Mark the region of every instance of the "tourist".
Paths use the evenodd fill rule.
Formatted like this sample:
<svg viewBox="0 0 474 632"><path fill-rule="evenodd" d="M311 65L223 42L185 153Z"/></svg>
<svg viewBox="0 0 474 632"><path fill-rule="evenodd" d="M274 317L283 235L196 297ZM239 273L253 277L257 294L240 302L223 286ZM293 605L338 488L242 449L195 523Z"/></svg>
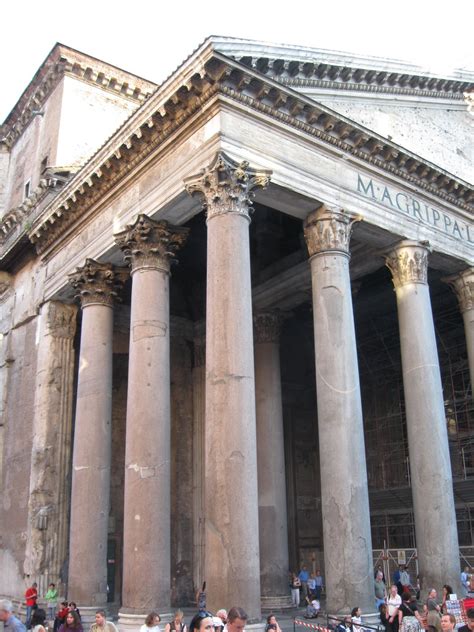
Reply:
<svg viewBox="0 0 474 632"><path fill-rule="evenodd" d="M469 593L470 589L470 585L469 568L468 566L465 566L463 572L461 572L461 583L463 587L464 591L464 596L467 597Z"/></svg>
<svg viewBox="0 0 474 632"><path fill-rule="evenodd" d="M377 610L385 602L387 597L387 593L385 584L383 580L383 573L378 570L374 582L374 588L376 604Z"/></svg>
<svg viewBox="0 0 474 632"><path fill-rule="evenodd" d="M82 628L81 621L76 611L71 610L67 614L64 623L59 627L59 632L82 632Z"/></svg>
<svg viewBox="0 0 474 632"><path fill-rule="evenodd" d="M307 603L307 605L304 617L307 618L314 618L318 617L320 609L320 601L316 599L315 598L311 600L308 596L306 599Z"/></svg>
<svg viewBox="0 0 474 632"><path fill-rule="evenodd" d="M59 611L58 611L54 620L53 631L57 632L61 626L66 621L66 617L70 609L67 601L61 602Z"/></svg>
<svg viewBox="0 0 474 632"><path fill-rule="evenodd" d="M418 607L415 599L413 601L411 595L408 591L402 594L402 603L398 611L399 617L399 624L401 624L401 632L419 632L421 629L421 617L418 612Z"/></svg>
<svg viewBox="0 0 474 632"><path fill-rule="evenodd" d="M204 611L199 611L191 620L189 628L189 632L213 632L214 628L213 621L213 616L210 612Z"/></svg>
<svg viewBox="0 0 474 632"><path fill-rule="evenodd" d="M31 619L31 624L32 632L46 632L45 624L46 618L46 613L44 609L36 609L33 613Z"/></svg>
<svg viewBox="0 0 474 632"><path fill-rule="evenodd" d="M140 632L161 632L159 625L161 619L158 613L153 611L146 616L145 623L140 627Z"/></svg>
<svg viewBox="0 0 474 632"><path fill-rule="evenodd" d="M165 632L186 632L187 628L186 624L183 622L184 614L179 608L174 614L173 620L165 626ZM200 612L205 612L204 610ZM213 615L207 615L212 616Z"/></svg>
<svg viewBox="0 0 474 632"><path fill-rule="evenodd" d="M456 625L456 617L452 614L443 614L441 618L440 624L442 632L454 632Z"/></svg>
<svg viewBox="0 0 474 632"><path fill-rule="evenodd" d="M243 608L239 607L233 607L228 611L227 626L228 632L243 632L248 618L247 614Z"/></svg>
<svg viewBox="0 0 474 632"><path fill-rule="evenodd" d="M437 602L437 592L435 589L431 589L428 594L426 602L427 616L427 625L432 626L436 628L437 632L441 632L440 619L440 611L441 609Z"/></svg>
<svg viewBox="0 0 474 632"><path fill-rule="evenodd" d="M319 599L320 601L323 588L323 578L321 574L321 573L320 569L316 570L315 579L315 596L318 601Z"/></svg>
<svg viewBox="0 0 474 632"><path fill-rule="evenodd" d="M95 623L91 624L90 632L118 632L117 628L113 622L106 620L106 612L102 609L97 609L95 616Z"/></svg>
<svg viewBox="0 0 474 632"><path fill-rule="evenodd" d="M50 621L54 621L56 612L57 600L58 596L58 592L54 583L50 583L47 591L45 597L47 603L48 613L48 617Z"/></svg>
<svg viewBox="0 0 474 632"><path fill-rule="evenodd" d="M78 608L76 603L74 602L70 602L68 606L69 611L75 611L79 617L80 620L81 618L80 611Z"/></svg>
<svg viewBox="0 0 474 632"><path fill-rule="evenodd" d="M380 621L384 627L385 631L386 632L390 632L391 628L391 625L389 621L388 608L387 604L386 603L382 603L379 607L379 613Z"/></svg>
<svg viewBox="0 0 474 632"><path fill-rule="evenodd" d="M400 572L400 578L399 582L401 587L399 590L399 594L402 595L407 592L410 592L411 586L411 580L408 572L407 565L403 566Z"/></svg>
<svg viewBox="0 0 474 632"><path fill-rule="evenodd" d="M308 591L308 595L309 599L311 599L315 597L316 585L315 573L311 573L307 583Z"/></svg>
<svg viewBox="0 0 474 632"><path fill-rule="evenodd" d="M300 594L301 582L299 578L297 577L295 573L291 574L290 586L291 590L292 604L295 608L299 607L300 599Z"/></svg>
<svg viewBox="0 0 474 632"><path fill-rule="evenodd" d="M35 607L36 607L38 594L37 589L37 583L33 582L31 586L27 589L25 593L26 615L26 627L30 629L30 624L32 612Z"/></svg>
<svg viewBox="0 0 474 632"><path fill-rule="evenodd" d="M306 565L303 565L298 575L298 577L301 583L301 589L303 598L306 598L308 595L308 585L309 573Z"/></svg>
<svg viewBox="0 0 474 632"><path fill-rule="evenodd" d="M12 602L3 598L0 602L0 622L3 622L4 632L26 632L26 628L22 622L16 617L12 614L13 608Z"/></svg>
<svg viewBox="0 0 474 632"><path fill-rule="evenodd" d="M224 628L224 624L221 618L217 616L213 616L212 619L215 632L223 632Z"/></svg>
<svg viewBox="0 0 474 632"><path fill-rule="evenodd" d="M276 617L272 612L272 614L267 615L265 632L267 632L270 630L276 632L281 632L281 629L276 619Z"/></svg>
<svg viewBox="0 0 474 632"><path fill-rule="evenodd" d="M399 620L398 611L402 603L401 597L398 593L397 585L392 584L389 594L387 598L388 616L388 628L389 632L398 632Z"/></svg>
<svg viewBox="0 0 474 632"><path fill-rule="evenodd" d="M362 613L360 607L354 607L351 612L351 616L352 628L353 632L363 632L364 628L362 628L362 618L361 620Z"/></svg>
<svg viewBox="0 0 474 632"><path fill-rule="evenodd" d="M463 626L458 629L458 632L474 632L474 608L469 608L466 612L467 620L467 624Z"/></svg>
<svg viewBox="0 0 474 632"><path fill-rule="evenodd" d="M450 595L454 592L451 586L446 584L443 587L442 591L442 596L441 613L445 614L447 613L447 609L446 602L450 600Z"/></svg>
<svg viewBox="0 0 474 632"><path fill-rule="evenodd" d="M225 626L225 625L227 622L227 611L224 609L219 609L216 614L216 616L220 618Z"/></svg>

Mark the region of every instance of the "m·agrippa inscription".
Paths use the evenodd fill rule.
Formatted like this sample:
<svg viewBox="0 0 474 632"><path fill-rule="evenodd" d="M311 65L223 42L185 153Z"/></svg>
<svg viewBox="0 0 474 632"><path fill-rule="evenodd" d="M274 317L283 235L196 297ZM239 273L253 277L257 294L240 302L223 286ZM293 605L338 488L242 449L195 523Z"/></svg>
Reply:
<svg viewBox="0 0 474 632"><path fill-rule="evenodd" d="M451 214L431 206L411 195L391 188L370 178L357 174L357 191L363 195L380 203L399 213L409 216L428 226L433 227L460 241L474 244L474 226L463 220L457 219Z"/></svg>

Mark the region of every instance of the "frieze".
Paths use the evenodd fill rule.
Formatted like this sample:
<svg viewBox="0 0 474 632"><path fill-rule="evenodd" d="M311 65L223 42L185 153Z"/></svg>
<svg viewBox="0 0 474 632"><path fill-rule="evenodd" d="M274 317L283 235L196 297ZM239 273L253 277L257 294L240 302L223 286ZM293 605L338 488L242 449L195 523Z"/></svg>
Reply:
<svg viewBox="0 0 474 632"><path fill-rule="evenodd" d="M385 259L386 265L392 273L392 279L395 289L398 289L405 285L414 283L423 284L427 284L428 262L429 247L427 242L402 241L385 255Z"/></svg>
<svg viewBox="0 0 474 632"><path fill-rule="evenodd" d="M353 225L356 221L360 221L362 217L354 217L344 212L343 210L337 211L329 209L325 206L323 206L309 214L304 223L304 234L310 258L316 255L328 252L339 252L349 257L349 244Z"/></svg>
<svg viewBox="0 0 474 632"><path fill-rule="evenodd" d="M222 152L218 152L209 166L198 174L190 177L185 180L186 191L191 195L198 193L204 197L202 205L207 217L207 221L216 216L229 213L237 213L249 219L254 196L254 189L258 187L265 188L270 180L270 172L250 169L248 161L236 162Z"/></svg>
<svg viewBox="0 0 474 632"><path fill-rule="evenodd" d="M461 313L474 309L474 268L471 267L455 275L441 279L445 282L448 283L455 293L458 300Z"/></svg>
<svg viewBox="0 0 474 632"><path fill-rule="evenodd" d="M92 259L88 258L83 267L77 268L75 272L68 275L69 280L71 284L76 291L75 298L80 300L82 308L92 304L99 304L112 307L114 302L120 300L119 294L124 282L128 276L128 271L123 268L118 268L109 263L100 263Z"/></svg>
<svg viewBox="0 0 474 632"><path fill-rule="evenodd" d="M189 234L189 229L171 225L166 221L156 221L141 213L132 224L128 225L126 229L115 234L115 242L123 250L125 262L131 266L132 274L138 269L148 268L157 269L169 274L171 260L175 258L177 250L183 246Z"/></svg>

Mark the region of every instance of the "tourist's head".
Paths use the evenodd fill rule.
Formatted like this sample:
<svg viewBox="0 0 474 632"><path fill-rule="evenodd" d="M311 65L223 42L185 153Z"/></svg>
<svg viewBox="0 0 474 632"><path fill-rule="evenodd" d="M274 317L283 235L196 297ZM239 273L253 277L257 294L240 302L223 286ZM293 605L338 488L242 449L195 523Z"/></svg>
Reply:
<svg viewBox="0 0 474 632"><path fill-rule="evenodd" d="M174 616L174 621L177 623L181 623L183 619L184 615L183 611L179 609L175 611Z"/></svg>
<svg viewBox="0 0 474 632"><path fill-rule="evenodd" d="M351 612L351 617L360 617L361 615L361 611L360 607L356 606L358 607L354 607Z"/></svg>
<svg viewBox="0 0 474 632"><path fill-rule="evenodd" d="M224 624L227 622L227 611L224 609L219 609L216 614L216 616L220 618Z"/></svg>
<svg viewBox="0 0 474 632"><path fill-rule="evenodd" d="M193 618L190 623L189 628L189 632L214 632L214 626L213 617L212 613L205 611L199 611Z"/></svg>
<svg viewBox="0 0 474 632"><path fill-rule="evenodd" d="M471 632L474 632L474 608L468 608L466 612L467 620L467 624Z"/></svg>
<svg viewBox="0 0 474 632"><path fill-rule="evenodd" d="M444 586L443 584L443 595L446 597L450 597L448 596L454 593L453 588L449 585L445 584Z"/></svg>
<svg viewBox="0 0 474 632"><path fill-rule="evenodd" d="M398 591L396 584L392 584L390 588L391 595L393 596L397 595Z"/></svg>
<svg viewBox="0 0 474 632"><path fill-rule="evenodd" d="M437 593L436 589L432 588L432 590L431 588L428 594L428 597L431 599L436 599L437 595Z"/></svg>
<svg viewBox="0 0 474 632"><path fill-rule="evenodd" d="M44 626L43 625L46 619L46 613L44 609L37 608L33 613L31 617L31 627L33 628L38 625Z"/></svg>
<svg viewBox="0 0 474 632"><path fill-rule="evenodd" d="M11 615L12 615L13 607L12 602L8 600L4 599L0 600L0 621L7 622Z"/></svg>
<svg viewBox="0 0 474 632"><path fill-rule="evenodd" d="M81 623L79 617L79 616L75 610L71 610L67 615L66 618L66 623L67 627L74 628L79 628Z"/></svg>
<svg viewBox="0 0 474 632"><path fill-rule="evenodd" d="M106 622L106 615L105 610L101 609L97 609L95 614L95 618L96 624L100 627L104 627Z"/></svg>
<svg viewBox="0 0 474 632"><path fill-rule="evenodd" d="M50 583L49 586L50 589L54 589L55 588L55 584L54 583Z"/></svg>
<svg viewBox="0 0 474 632"><path fill-rule="evenodd" d="M452 632L454 629L456 625L456 619L454 615L452 614L444 614L441 618L441 628L442 632Z"/></svg>
<svg viewBox="0 0 474 632"><path fill-rule="evenodd" d="M157 626L160 622L160 617L158 613L154 611L151 611L147 616L145 620L145 625L148 627L152 627Z"/></svg>
<svg viewBox="0 0 474 632"><path fill-rule="evenodd" d="M247 614L243 608L239 607L232 607L228 613L227 628L228 632L243 632L248 618Z"/></svg>

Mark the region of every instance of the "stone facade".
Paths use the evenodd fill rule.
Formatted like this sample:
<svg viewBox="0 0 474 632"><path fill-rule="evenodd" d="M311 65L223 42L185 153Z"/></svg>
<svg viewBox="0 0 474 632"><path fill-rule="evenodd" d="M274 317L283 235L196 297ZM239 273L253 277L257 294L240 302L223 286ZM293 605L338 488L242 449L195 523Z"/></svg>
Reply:
<svg viewBox="0 0 474 632"><path fill-rule="evenodd" d="M29 581L38 581L41 594L51 580L88 615L89 609L109 603L118 613L122 630L136 626L150 610L190 604L205 580L210 609L241 604L257 622L263 609L288 606L288 572L304 564L324 573L329 613L346 613L357 603L367 615L373 614L372 572L379 555L391 573L389 549L418 550L409 563L427 585L459 587L459 544L471 546L471 527L474 423L471 381L474 373L472 277L474 232L472 185L466 182L472 162L466 143L470 118L464 95L473 91L473 75L464 71L443 79L395 62L211 37L160 87L57 44L3 125L0 139L0 594L20 600ZM409 529L389 528L397 516L408 516ZM80 131L73 123L79 116L85 121ZM424 520L434 510L440 519Z"/></svg>

